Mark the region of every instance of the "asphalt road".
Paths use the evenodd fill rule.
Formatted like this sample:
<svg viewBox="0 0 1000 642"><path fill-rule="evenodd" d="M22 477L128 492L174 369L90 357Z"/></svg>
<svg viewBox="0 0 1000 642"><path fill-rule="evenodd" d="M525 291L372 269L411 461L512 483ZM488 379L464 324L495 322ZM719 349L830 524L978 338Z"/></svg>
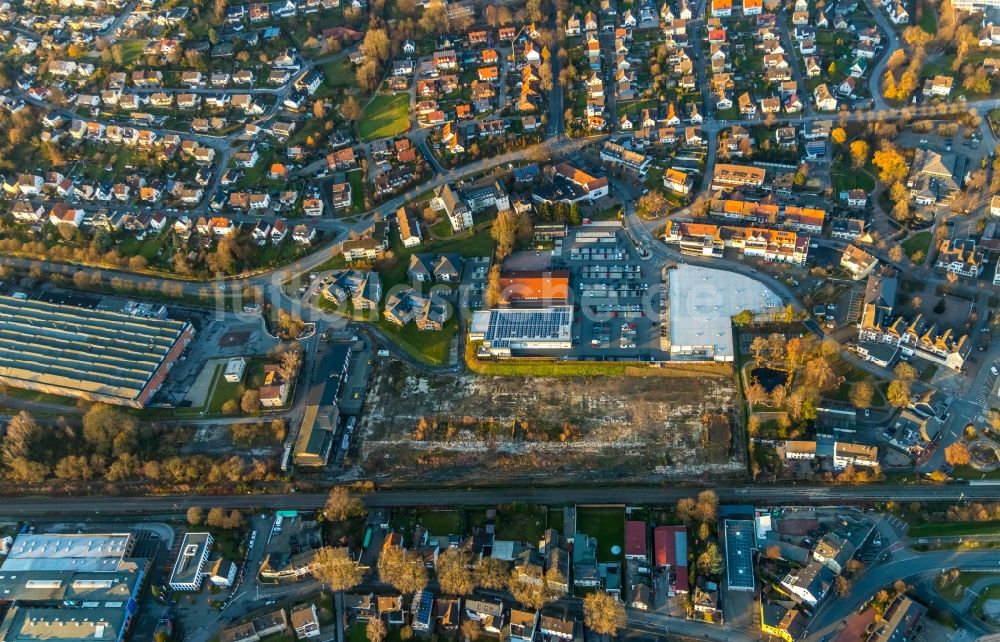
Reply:
<svg viewBox="0 0 1000 642"><path fill-rule="evenodd" d="M488 488L472 490L386 490L367 495L363 499L370 508L416 506L479 506L521 502L556 505L577 503L598 504L651 504L670 503L696 494L703 487L671 487ZM316 509L325 502L326 493L295 493L291 494L219 495L179 495L136 497L4 497L0 514L6 517L25 517L58 514L121 513L157 513L182 512L191 506L254 509ZM831 505L839 503L893 501L922 501L995 500L1000 494L1000 486L990 485L927 485L809 486L731 486L714 488L723 502L746 504L758 503Z"/></svg>
<svg viewBox="0 0 1000 642"><path fill-rule="evenodd" d="M854 585L849 594L826 600L814 616L808 629L810 641L821 639L835 631L842 621L855 611L877 591L899 579L905 580L920 576L934 575L951 568L960 568L968 571L985 570L1000 570L1000 550L952 550L921 553L901 551L890 561L867 569L862 577Z"/></svg>

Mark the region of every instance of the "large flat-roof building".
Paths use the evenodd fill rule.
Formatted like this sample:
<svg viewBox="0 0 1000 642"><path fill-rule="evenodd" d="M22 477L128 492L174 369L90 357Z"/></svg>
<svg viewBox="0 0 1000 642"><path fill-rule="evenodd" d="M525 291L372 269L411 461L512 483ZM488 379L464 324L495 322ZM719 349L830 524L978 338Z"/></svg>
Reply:
<svg viewBox="0 0 1000 642"><path fill-rule="evenodd" d="M78 533L74 534L24 534L17 537L0 567L0 602L12 604L0 626L0 642L30 642L45 640L75 641L90 640L117 642L124 638L137 610L137 597L142 589L149 562L146 558L131 558L135 540L130 533Z"/></svg>
<svg viewBox="0 0 1000 642"><path fill-rule="evenodd" d="M320 360L317 370L324 377L314 383L308 393L305 412L293 452L294 465L318 467L326 465L330 455L339 419L338 397L350 362L351 348L349 344L343 343L334 345Z"/></svg>
<svg viewBox="0 0 1000 642"><path fill-rule="evenodd" d="M17 536L0 568L0 572L53 571L96 572L116 572L120 567L123 559L131 554L134 544L132 533L92 534L56 534L26 534Z"/></svg>
<svg viewBox="0 0 1000 642"><path fill-rule="evenodd" d="M726 519L724 524L725 530L726 570L728 590L753 592L755 588L755 582L753 570L754 521Z"/></svg>
<svg viewBox="0 0 1000 642"><path fill-rule="evenodd" d="M4 296L0 296L0 383L19 388L113 404L140 407L146 406L195 334L191 324L183 321L137 317L122 313Z"/></svg>
<svg viewBox="0 0 1000 642"><path fill-rule="evenodd" d="M124 609L118 608L67 609L47 607L20 607L14 606L0 625L0 642L121 642L127 630L126 622L129 617Z"/></svg>
<svg viewBox="0 0 1000 642"><path fill-rule="evenodd" d="M573 346L571 333L573 312L572 306L554 306L549 308L501 309L474 312L469 334L470 341L483 341L483 352L491 356L509 357L515 354L534 353L543 353L556 350L568 350Z"/></svg>
<svg viewBox="0 0 1000 642"><path fill-rule="evenodd" d="M757 313L779 308L782 302L766 285L741 274L686 264L682 264L669 271L669 330L670 350L673 358L711 359L718 361L733 361L735 357L732 329L732 317L745 309Z"/></svg>
<svg viewBox="0 0 1000 642"><path fill-rule="evenodd" d="M200 589L203 581L207 574L206 565L213 541L212 534L205 532L196 533L190 532L183 537L178 556L173 566L168 585L172 590L181 591L196 591Z"/></svg>

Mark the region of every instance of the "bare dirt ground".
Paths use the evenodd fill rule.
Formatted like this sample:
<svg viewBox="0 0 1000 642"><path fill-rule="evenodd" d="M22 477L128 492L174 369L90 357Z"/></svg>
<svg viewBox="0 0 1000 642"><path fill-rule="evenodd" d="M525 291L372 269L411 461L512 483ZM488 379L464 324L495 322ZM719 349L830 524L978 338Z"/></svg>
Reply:
<svg viewBox="0 0 1000 642"><path fill-rule="evenodd" d="M426 481L458 484L508 482L558 482L613 479L642 481L710 475L737 476L746 472L735 378L726 370L671 376L662 370L648 377L547 378L539 377L487 377L475 375L428 375L416 372L398 361L385 361L375 368L360 425L364 439L356 473L403 482Z"/></svg>

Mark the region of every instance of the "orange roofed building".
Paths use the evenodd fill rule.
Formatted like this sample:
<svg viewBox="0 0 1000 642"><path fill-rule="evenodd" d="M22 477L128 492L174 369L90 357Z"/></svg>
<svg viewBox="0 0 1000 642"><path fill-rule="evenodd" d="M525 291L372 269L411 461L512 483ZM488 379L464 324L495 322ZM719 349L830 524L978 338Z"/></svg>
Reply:
<svg viewBox="0 0 1000 642"><path fill-rule="evenodd" d="M552 304L565 303L569 296L569 272L564 270L552 271L528 271L508 272L500 275L501 301L507 305L518 306L536 306L543 303Z"/></svg>

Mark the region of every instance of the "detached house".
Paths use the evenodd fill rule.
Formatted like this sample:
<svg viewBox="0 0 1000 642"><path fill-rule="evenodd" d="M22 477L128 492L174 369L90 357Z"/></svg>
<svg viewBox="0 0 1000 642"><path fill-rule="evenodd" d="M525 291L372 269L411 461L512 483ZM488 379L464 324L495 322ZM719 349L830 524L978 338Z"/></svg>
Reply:
<svg viewBox="0 0 1000 642"><path fill-rule="evenodd" d="M817 111L835 111L837 108L837 100L832 95L826 83L824 83L817 86L814 91L814 100Z"/></svg>
<svg viewBox="0 0 1000 642"><path fill-rule="evenodd" d="M419 223L415 217L404 207L400 207L396 214L396 218L400 240L404 247L413 247L422 243L422 237Z"/></svg>

